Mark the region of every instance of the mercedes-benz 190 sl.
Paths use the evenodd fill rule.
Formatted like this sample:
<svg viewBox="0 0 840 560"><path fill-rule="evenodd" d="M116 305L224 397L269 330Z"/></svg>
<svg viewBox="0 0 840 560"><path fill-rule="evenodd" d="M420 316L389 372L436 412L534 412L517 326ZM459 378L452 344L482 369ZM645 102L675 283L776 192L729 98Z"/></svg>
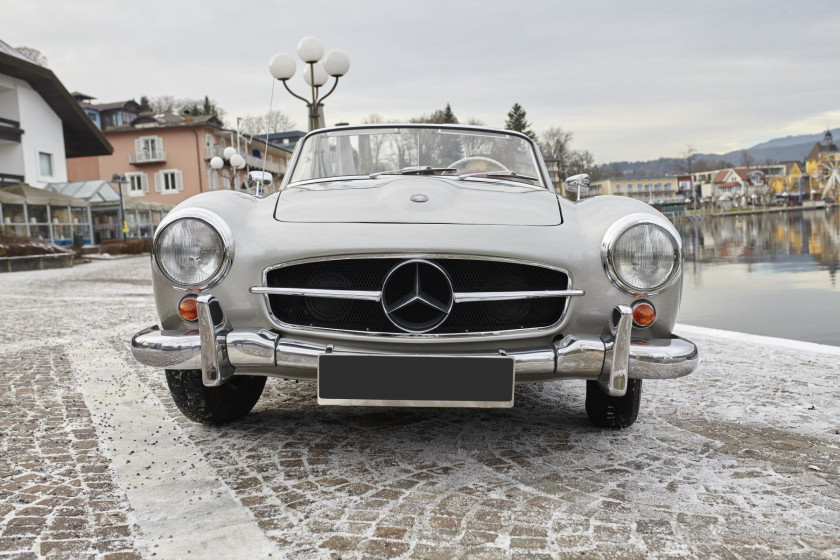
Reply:
<svg viewBox="0 0 840 560"><path fill-rule="evenodd" d="M670 222L645 202L618 196L585 197L590 178L582 174L565 180L568 199L557 195L537 144L522 133L478 127L413 125L342 126L311 132L300 141L278 191L265 197L234 191L213 191L189 198L169 213L154 235L151 261L154 292L160 323L134 335L132 353L141 364L163 368L175 403L188 418L215 425L246 415L259 399L268 376L316 382L319 405L474 407L512 407L516 384L572 379L586 380L586 412L596 427L623 428L637 420L643 379L675 378L691 373L699 362L696 344L672 334L681 298L683 256L680 236Z"/></svg>

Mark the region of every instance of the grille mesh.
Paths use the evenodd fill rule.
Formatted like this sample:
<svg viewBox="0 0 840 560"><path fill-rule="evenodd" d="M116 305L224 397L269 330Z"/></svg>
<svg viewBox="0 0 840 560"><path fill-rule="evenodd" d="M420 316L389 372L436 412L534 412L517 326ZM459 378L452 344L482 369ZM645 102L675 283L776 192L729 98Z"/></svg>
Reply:
<svg viewBox="0 0 840 560"><path fill-rule="evenodd" d="M291 325L364 332L399 333L403 332L389 321L379 302L270 294L269 299L272 312L278 320ZM430 334L478 333L544 327L555 324L561 317L566 305L566 297L522 300L456 303L447 319ZM538 266L499 261L449 258L430 259L448 272L456 292L559 290L568 289L568 276L563 272ZM267 286L272 287L338 289L381 291L385 276L393 267L407 259L389 258L348 258L305 263L277 268L267 273Z"/></svg>

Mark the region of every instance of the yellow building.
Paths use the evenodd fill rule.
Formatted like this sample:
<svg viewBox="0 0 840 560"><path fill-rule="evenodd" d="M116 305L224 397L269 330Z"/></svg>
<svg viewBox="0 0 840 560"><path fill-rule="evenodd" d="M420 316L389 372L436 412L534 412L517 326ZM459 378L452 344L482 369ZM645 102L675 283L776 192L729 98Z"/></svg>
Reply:
<svg viewBox="0 0 840 560"><path fill-rule="evenodd" d="M626 196L648 202L672 198L678 196L679 186L677 176L665 176L661 177L612 177L591 183L591 196L604 195L611 195Z"/></svg>
<svg viewBox="0 0 840 560"><path fill-rule="evenodd" d="M803 171L804 167L800 162L790 161L792 162L781 162L784 167L784 174L775 174L767 176L768 183L774 194L780 195L786 192L790 193L799 191L800 180L803 181L803 188L809 188L808 175Z"/></svg>

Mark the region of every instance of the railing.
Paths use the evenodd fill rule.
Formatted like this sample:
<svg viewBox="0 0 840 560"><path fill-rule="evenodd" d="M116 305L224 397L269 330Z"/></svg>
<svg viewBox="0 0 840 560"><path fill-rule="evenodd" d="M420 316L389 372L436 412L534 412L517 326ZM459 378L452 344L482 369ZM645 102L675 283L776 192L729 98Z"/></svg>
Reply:
<svg viewBox="0 0 840 560"><path fill-rule="evenodd" d="M163 150L156 150L152 151L146 150L141 151L129 152L129 160L131 164L137 164L161 162L166 162L167 158L167 153Z"/></svg>
<svg viewBox="0 0 840 560"><path fill-rule="evenodd" d="M23 132L20 128L20 122L13 120L4 118L0 118L0 139L18 142L20 142L21 136Z"/></svg>
<svg viewBox="0 0 840 560"><path fill-rule="evenodd" d="M22 175L9 174L5 173L0 173L0 186L19 184L24 182L24 176Z"/></svg>

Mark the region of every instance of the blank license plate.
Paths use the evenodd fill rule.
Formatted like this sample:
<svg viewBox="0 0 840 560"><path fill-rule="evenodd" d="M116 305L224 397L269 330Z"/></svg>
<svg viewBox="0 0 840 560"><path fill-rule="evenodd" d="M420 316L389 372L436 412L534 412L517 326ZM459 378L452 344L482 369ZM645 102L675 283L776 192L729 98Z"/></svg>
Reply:
<svg viewBox="0 0 840 560"><path fill-rule="evenodd" d="M510 357L384 356L377 355L321 354L318 365L318 404L325 405L399 406L424 407L460 407L509 408L513 406L514 370L514 359Z"/></svg>

